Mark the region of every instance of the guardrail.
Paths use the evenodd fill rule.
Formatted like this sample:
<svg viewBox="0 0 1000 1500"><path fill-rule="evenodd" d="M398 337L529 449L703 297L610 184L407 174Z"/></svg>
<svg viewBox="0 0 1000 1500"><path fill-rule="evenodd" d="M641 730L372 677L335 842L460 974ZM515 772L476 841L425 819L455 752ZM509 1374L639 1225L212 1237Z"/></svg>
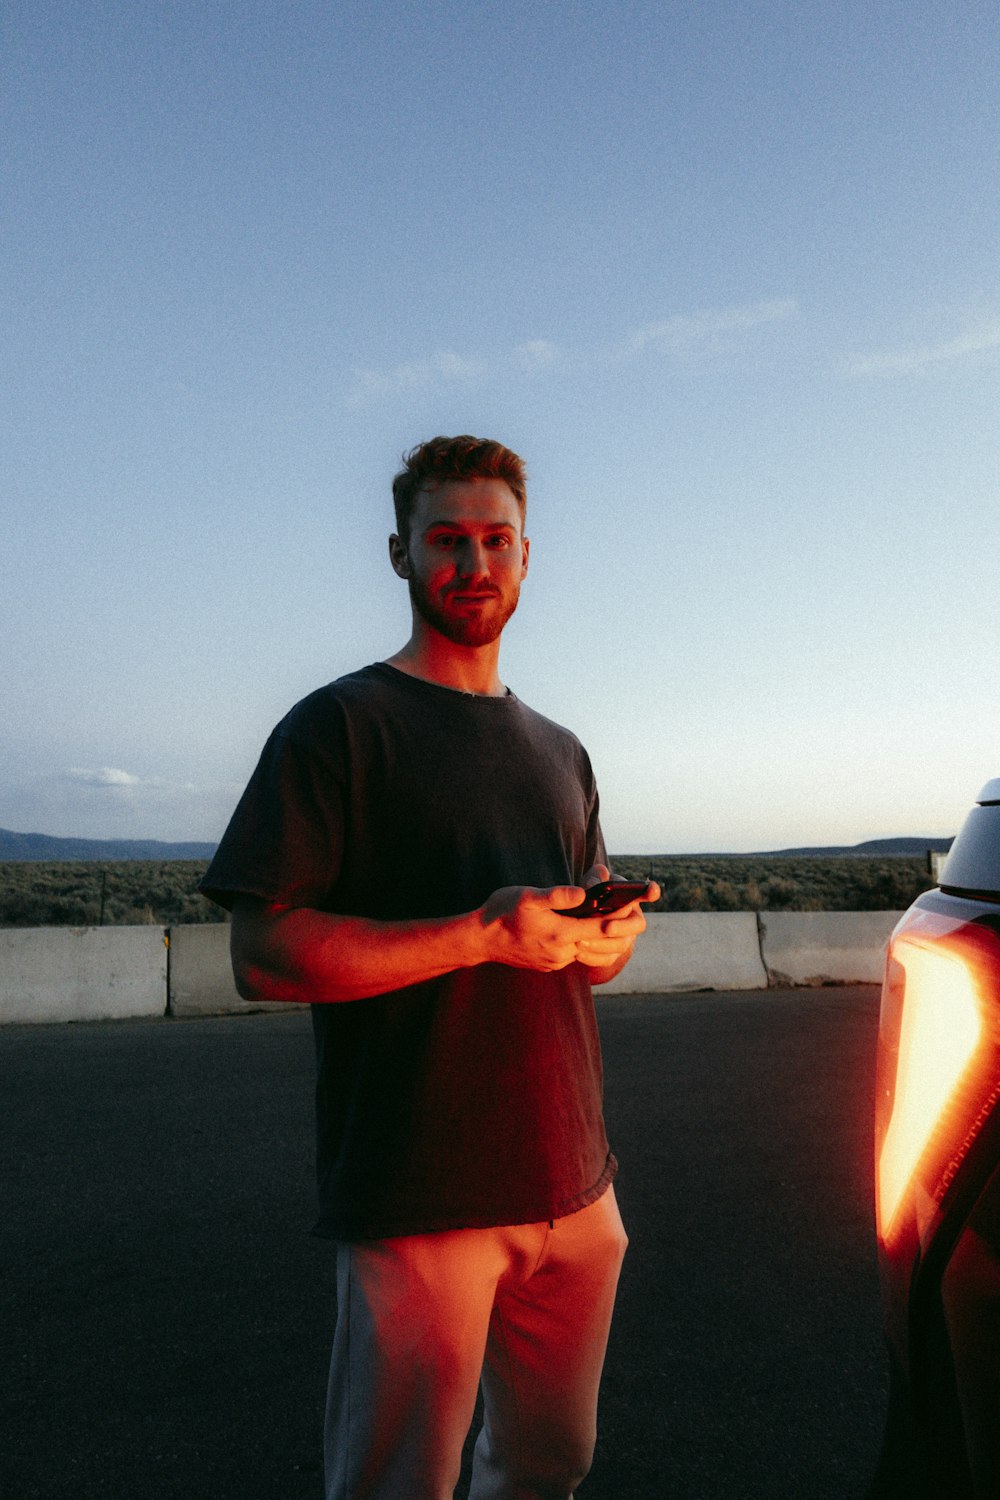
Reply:
<svg viewBox="0 0 1000 1500"><path fill-rule="evenodd" d="M0 929L0 1024L106 1020L158 1016L193 1017L286 1008L285 1004L246 1003L236 992L229 963L229 925L191 924L173 927L25 928ZM777 986L881 982L888 937L903 913L896 912L650 913L646 931L627 970L597 993L657 993L692 990L751 990Z"/></svg>

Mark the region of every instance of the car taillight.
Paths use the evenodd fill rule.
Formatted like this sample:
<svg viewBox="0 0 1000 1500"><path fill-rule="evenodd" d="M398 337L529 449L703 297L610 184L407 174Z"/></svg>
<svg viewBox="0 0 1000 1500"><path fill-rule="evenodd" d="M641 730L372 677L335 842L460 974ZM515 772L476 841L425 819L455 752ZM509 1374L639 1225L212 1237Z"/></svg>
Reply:
<svg viewBox="0 0 1000 1500"><path fill-rule="evenodd" d="M923 1241L963 1160L1000 1097L1000 940L992 928L916 907L901 923L890 941L880 1023L876 1140L877 1222L879 1238L887 1242L904 1221L912 1222Z"/></svg>

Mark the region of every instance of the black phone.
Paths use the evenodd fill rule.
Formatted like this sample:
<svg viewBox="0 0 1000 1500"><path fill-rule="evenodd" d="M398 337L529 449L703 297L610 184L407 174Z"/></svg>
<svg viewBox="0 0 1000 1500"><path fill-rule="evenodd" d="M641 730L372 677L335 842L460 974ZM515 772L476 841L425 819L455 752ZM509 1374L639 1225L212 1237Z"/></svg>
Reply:
<svg viewBox="0 0 1000 1500"><path fill-rule="evenodd" d="M559 914L575 917L584 917L608 915L645 896L648 889L648 882L622 882L606 881L594 885L588 888L583 902L574 908L566 909L556 909Z"/></svg>

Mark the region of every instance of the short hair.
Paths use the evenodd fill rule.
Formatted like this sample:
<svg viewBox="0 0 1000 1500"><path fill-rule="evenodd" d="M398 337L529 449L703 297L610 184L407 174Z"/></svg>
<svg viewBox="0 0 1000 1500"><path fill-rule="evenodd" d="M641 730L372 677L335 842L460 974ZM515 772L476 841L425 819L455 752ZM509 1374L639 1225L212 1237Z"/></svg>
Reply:
<svg viewBox="0 0 1000 1500"><path fill-rule="evenodd" d="M398 535L408 541L410 522L417 493L455 481L496 478L508 484L519 506L523 527L526 510L526 472L523 460L514 452L495 440L481 439L467 434L454 437L438 436L418 445L402 456L404 467L393 479L392 488Z"/></svg>

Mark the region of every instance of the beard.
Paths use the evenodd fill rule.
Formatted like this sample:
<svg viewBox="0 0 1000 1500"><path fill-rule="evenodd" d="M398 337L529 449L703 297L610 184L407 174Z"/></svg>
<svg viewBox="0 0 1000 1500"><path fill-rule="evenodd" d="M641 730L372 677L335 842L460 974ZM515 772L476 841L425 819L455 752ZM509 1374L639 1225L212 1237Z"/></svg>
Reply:
<svg viewBox="0 0 1000 1500"><path fill-rule="evenodd" d="M496 594L483 611L462 615L448 612L427 590L421 579L412 574L407 581L412 605L422 619L436 631L455 644L468 647L479 647L492 644L500 635L519 603L519 589L508 595Z"/></svg>

